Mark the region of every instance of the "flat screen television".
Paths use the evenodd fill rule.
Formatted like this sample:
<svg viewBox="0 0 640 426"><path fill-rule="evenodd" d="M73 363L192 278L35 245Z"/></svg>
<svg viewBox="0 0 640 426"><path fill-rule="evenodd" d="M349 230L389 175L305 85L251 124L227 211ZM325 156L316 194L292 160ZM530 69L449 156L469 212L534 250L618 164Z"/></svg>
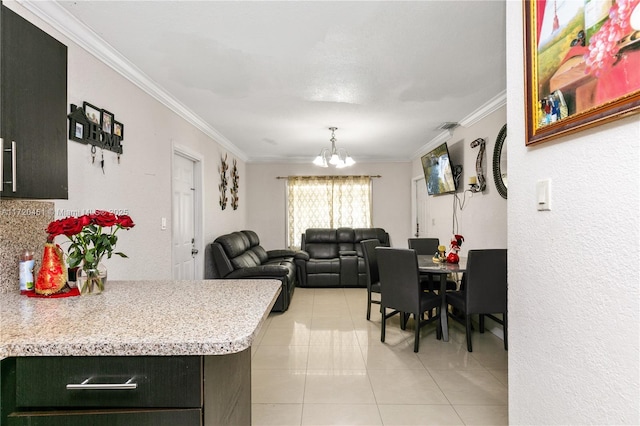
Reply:
<svg viewBox="0 0 640 426"><path fill-rule="evenodd" d="M446 142L421 157L427 189L429 195L436 195L450 193L454 193L457 188L457 182L454 178L453 169L450 159L448 148Z"/></svg>

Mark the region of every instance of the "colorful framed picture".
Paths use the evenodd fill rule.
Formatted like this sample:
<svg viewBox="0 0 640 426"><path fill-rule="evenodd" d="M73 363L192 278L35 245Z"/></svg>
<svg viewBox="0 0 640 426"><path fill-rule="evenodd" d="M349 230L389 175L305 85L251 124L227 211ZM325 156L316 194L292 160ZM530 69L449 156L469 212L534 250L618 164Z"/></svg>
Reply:
<svg viewBox="0 0 640 426"><path fill-rule="evenodd" d="M114 117L113 114L105 110L102 110L102 123L101 127L103 132L110 134L112 133L113 127L113 121Z"/></svg>
<svg viewBox="0 0 640 426"><path fill-rule="evenodd" d="M640 0L577 1L573 0L524 0L525 29L525 68L527 145L539 143L599 125L640 112Z"/></svg>
<svg viewBox="0 0 640 426"><path fill-rule="evenodd" d="M120 137L122 140L123 138L124 128L123 124L117 121L114 121L113 124L113 134Z"/></svg>
<svg viewBox="0 0 640 426"><path fill-rule="evenodd" d="M83 105L84 114L89 121L95 123L100 127L102 114L100 109L94 106L87 102L84 102Z"/></svg>

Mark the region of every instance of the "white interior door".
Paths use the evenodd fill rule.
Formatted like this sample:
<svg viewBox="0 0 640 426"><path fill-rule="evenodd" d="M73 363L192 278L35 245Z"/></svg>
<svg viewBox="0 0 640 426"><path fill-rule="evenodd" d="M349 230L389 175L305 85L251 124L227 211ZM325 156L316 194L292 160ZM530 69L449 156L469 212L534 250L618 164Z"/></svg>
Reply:
<svg viewBox="0 0 640 426"><path fill-rule="evenodd" d="M172 210L173 274L173 280L193 280L196 276L196 264L195 260L197 253L195 242L195 220L196 216L195 201L195 161L174 152L173 165L173 178L172 187L173 191Z"/></svg>
<svg viewBox="0 0 640 426"><path fill-rule="evenodd" d="M429 217L428 208L428 196L426 184L424 177L420 177L413 180L413 187L414 199L413 201L414 211L412 215L414 217L412 235L417 238L422 237L427 237L427 233Z"/></svg>

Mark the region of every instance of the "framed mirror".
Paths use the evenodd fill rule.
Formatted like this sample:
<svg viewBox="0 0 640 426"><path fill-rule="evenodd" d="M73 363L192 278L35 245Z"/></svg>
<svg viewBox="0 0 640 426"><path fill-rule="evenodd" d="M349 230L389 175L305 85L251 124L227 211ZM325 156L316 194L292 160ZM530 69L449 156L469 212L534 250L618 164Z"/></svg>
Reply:
<svg viewBox="0 0 640 426"><path fill-rule="evenodd" d="M503 198L507 199L507 144L506 146L507 125L505 124L501 129L496 139L493 155L493 171L494 181L498 192Z"/></svg>

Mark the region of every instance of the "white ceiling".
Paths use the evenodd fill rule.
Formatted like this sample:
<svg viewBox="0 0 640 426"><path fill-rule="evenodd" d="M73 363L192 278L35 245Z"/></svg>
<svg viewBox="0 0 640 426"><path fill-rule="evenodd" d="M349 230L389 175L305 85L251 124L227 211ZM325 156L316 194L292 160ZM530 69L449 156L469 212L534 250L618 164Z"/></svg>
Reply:
<svg viewBox="0 0 640 426"><path fill-rule="evenodd" d="M505 41L505 1L450 1L334 1L57 1L61 6L87 26L161 88L233 145L247 161L311 162L321 149L329 146L330 126L336 126L337 146L348 150L356 161L407 161L443 131L436 128L443 122L458 122L503 92L506 86Z"/></svg>

